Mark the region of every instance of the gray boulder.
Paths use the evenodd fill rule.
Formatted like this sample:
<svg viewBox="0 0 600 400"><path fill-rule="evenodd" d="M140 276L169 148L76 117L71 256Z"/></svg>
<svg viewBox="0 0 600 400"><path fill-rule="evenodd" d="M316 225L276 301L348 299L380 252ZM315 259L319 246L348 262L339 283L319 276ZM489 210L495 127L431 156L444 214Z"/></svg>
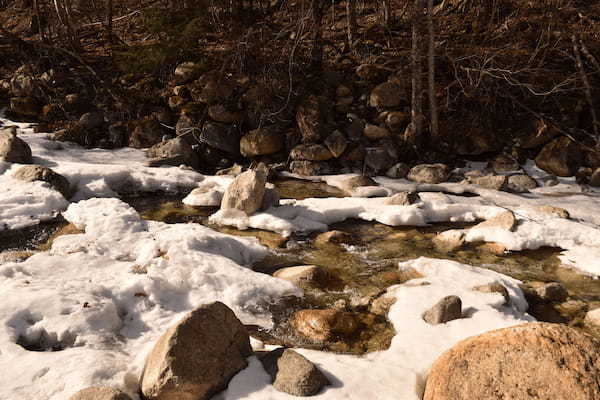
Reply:
<svg viewBox="0 0 600 400"><path fill-rule="evenodd" d="M48 183L51 187L59 192L67 199L72 195L71 187L69 181L63 176L55 172L50 168L38 165L27 165L18 169L12 176L15 179L27 182L40 181Z"/></svg>
<svg viewBox="0 0 600 400"><path fill-rule="evenodd" d="M267 174L262 170L250 170L238 175L225 191L221 204L221 209L236 209L244 211L248 216L259 210L262 205L265 192L265 187L267 178Z"/></svg>
<svg viewBox="0 0 600 400"><path fill-rule="evenodd" d="M423 319L428 323L434 325L448 322L462 317L462 300L457 296L446 296L423 314Z"/></svg>

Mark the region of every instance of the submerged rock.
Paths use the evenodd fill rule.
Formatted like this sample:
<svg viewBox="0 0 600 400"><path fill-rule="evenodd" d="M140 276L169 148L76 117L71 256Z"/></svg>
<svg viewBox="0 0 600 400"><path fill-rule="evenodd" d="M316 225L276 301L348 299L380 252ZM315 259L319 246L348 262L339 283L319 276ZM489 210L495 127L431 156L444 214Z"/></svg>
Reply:
<svg viewBox="0 0 600 400"><path fill-rule="evenodd" d="M61 193L66 199L70 198L72 191L69 181L63 176L55 172L50 168L37 165L29 165L19 168L12 176L12 178L27 182L40 181L48 183L51 187Z"/></svg>
<svg viewBox="0 0 600 400"><path fill-rule="evenodd" d="M345 232L337 230L333 230L318 235L315 239L315 245L334 244L344 244L352 242L352 239L351 235Z"/></svg>
<svg viewBox="0 0 600 400"><path fill-rule="evenodd" d="M70 400L131 400L131 398L125 393L117 389L109 387L95 386L97 387L90 387L82 390L76 393L68 399Z"/></svg>
<svg viewBox="0 0 600 400"><path fill-rule="evenodd" d="M436 249L437 250L444 253L456 251L462 247L465 241L465 232L462 230L454 229L438 233L433 239L433 243Z"/></svg>
<svg viewBox="0 0 600 400"><path fill-rule="evenodd" d="M454 295L445 297L428 310L423 313L423 320L430 324L435 325L448 322L462 317L462 302L460 298Z"/></svg>
<svg viewBox="0 0 600 400"><path fill-rule="evenodd" d="M324 310L302 310L298 311L293 315L291 323L297 332L316 343L324 343L332 341L338 336L342 337L350 335L356 331L358 327L357 321L352 314L332 309L326 309Z"/></svg>
<svg viewBox="0 0 600 400"><path fill-rule="evenodd" d="M547 323L528 323L523 325L492 331L463 340L440 356L431 368L427 379L424 400L455 400L470 399L487 400L508 399L559 399L588 400L600 398L600 342L567 326Z"/></svg>
<svg viewBox="0 0 600 400"><path fill-rule="evenodd" d="M315 365L303 356L293 350L289 349L280 348L270 352L259 359L265 370L271 377L273 386L278 390L296 396L311 396L316 394L325 386L331 384L325 376Z"/></svg>
<svg viewBox="0 0 600 400"><path fill-rule="evenodd" d="M229 185L224 194L221 204L221 209L238 209L250 215L259 210L263 203L263 199L265 192L265 187L267 176L265 172L261 170L249 170L236 177L234 181Z"/></svg>
<svg viewBox="0 0 600 400"><path fill-rule="evenodd" d="M7 129L2 129L0 132L0 159L7 162L15 163L28 164L32 163L32 153L28 144L24 141L16 136L16 128L12 127Z"/></svg>
<svg viewBox="0 0 600 400"><path fill-rule="evenodd" d="M307 265L303 266L296 266L283 268L276 271L272 276L289 281L300 287L321 286L325 284L328 278L327 272L321 267L314 265Z"/></svg>
<svg viewBox="0 0 600 400"><path fill-rule="evenodd" d="M245 328L232 311L221 302L213 302L199 307L185 316L182 320L170 328L157 342L147 358L141 378L140 386L144 397L149 400L177 399L186 400L208 400L217 392L223 390L234 375L248 365L246 358L252 354L248 333Z"/></svg>

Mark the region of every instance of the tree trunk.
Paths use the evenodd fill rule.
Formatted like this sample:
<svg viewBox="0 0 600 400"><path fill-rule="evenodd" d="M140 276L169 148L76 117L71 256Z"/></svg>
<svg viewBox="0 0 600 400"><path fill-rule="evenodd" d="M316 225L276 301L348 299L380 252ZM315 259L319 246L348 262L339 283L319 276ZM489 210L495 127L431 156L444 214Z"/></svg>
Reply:
<svg viewBox="0 0 600 400"><path fill-rule="evenodd" d="M320 70L322 66L323 54L323 37L322 39L323 30L322 23L324 8L321 0L311 0L311 8L313 27L314 33L313 40L313 44L311 54L311 66L312 68Z"/></svg>
<svg viewBox="0 0 600 400"><path fill-rule="evenodd" d="M428 0L427 9L428 40L428 85L431 127L430 132L432 138L437 139L439 135L438 110L437 106L435 82L435 36L433 18L433 0Z"/></svg>
<svg viewBox="0 0 600 400"><path fill-rule="evenodd" d="M422 0L414 0L412 28L412 72L411 115L411 124L404 139L410 144L418 148L422 139L422 127L423 123L422 102L422 58L420 41L422 34Z"/></svg>
<svg viewBox="0 0 600 400"><path fill-rule="evenodd" d="M357 23L356 22L356 5L355 0L346 0L347 33L348 47L352 51L354 41L354 37L356 30Z"/></svg>

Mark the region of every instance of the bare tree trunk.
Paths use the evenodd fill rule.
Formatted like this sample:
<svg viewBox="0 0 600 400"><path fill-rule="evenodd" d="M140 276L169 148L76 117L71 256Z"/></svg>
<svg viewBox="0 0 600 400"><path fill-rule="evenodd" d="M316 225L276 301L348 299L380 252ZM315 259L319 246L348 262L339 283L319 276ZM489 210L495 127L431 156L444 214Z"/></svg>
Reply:
<svg viewBox="0 0 600 400"><path fill-rule="evenodd" d="M108 3L107 8L108 6L107 15L108 13L107 20L108 18L107 25L107 33L109 45L114 43L113 36L113 0L108 0Z"/></svg>
<svg viewBox="0 0 600 400"><path fill-rule="evenodd" d="M428 44L428 85L431 126L430 133L432 138L438 138L439 132L438 112L436 96L435 79L435 36L433 20L433 0L428 0L427 7Z"/></svg>
<svg viewBox="0 0 600 400"><path fill-rule="evenodd" d="M347 32L348 48L352 51L354 40L354 35L356 31L357 22L356 21L356 5L355 0L347 0L346 3Z"/></svg>
<svg viewBox="0 0 600 400"><path fill-rule="evenodd" d="M416 147L419 147L422 136L423 115L422 110L422 58L420 41L422 32L422 0L414 0L412 28L412 74L411 113L411 123L405 134L405 140L410 144Z"/></svg>
<svg viewBox="0 0 600 400"><path fill-rule="evenodd" d="M382 0L381 10L383 22L384 26L389 26L391 22L392 18L391 0Z"/></svg>
<svg viewBox="0 0 600 400"><path fill-rule="evenodd" d="M593 131L596 138L599 138L599 123L598 119L594 105L591 86L587 75L583 66L580 49L575 35L572 35L571 39L572 39L574 53L577 67L580 73L581 78L584 86L584 90L590 111L592 119Z"/></svg>
<svg viewBox="0 0 600 400"><path fill-rule="evenodd" d="M311 8L313 27L314 33L313 40L313 44L311 54L311 67L317 69L321 69L322 65L323 55L323 37L322 39L323 29L322 23L323 15L323 6L321 0L311 0Z"/></svg>

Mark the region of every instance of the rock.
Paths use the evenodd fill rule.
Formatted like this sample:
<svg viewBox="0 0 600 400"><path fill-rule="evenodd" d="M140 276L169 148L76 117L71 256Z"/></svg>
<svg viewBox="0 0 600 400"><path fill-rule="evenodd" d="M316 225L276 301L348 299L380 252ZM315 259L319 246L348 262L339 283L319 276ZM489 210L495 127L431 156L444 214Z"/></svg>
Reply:
<svg viewBox="0 0 600 400"><path fill-rule="evenodd" d="M221 209L238 209L250 215L257 211L261 207L265 191L265 187L267 176L262 170L248 170L235 178L233 182L229 185L224 194L221 204Z"/></svg>
<svg viewBox="0 0 600 400"><path fill-rule="evenodd" d="M102 126L104 122L104 117L103 113L99 112L89 112L84 114L80 117L79 122L80 126L84 129L88 129L89 130L98 128Z"/></svg>
<svg viewBox="0 0 600 400"><path fill-rule="evenodd" d="M405 178L410 170L410 168L407 164L403 163L396 163L396 164L389 168L386 172L386 176L393 179L400 179Z"/></svg>
<svg viewBox="0 0 600 400"><path fill-rule="evenodd" d="M407 206L419 202L420 198L417 192L410 192L406 191L404 192L400 192L393 195L385 200L384 204L389 205L394 205Z"/></svg>
<svg viewBox="0 0 600 400"><path fill-rule="evenodd" d="M199 141L209 146L233 155L238 155L240 150L240 135L238 130L233 125L227 125L211 122L205 122L199 135Z"/></svg>
<svg viewBox="0 0 600 400"><path fill-rule="evenodd" d="M185 104L186 104L186 100L183 98L179 96L170 96L167 103L169 108L174 111L180 111Z"/></svg>
<svg viewBox="0 0 600 400"><path fill-rule="evenodd" d="M515 160L511 155L502 154L491 160L488 164L488 168L491 168L494 172L498 174L503 173L520 170L520 166L517 160Z"/></svg>
<svg viewBox="0 0 600 400"><path fill-rule="evenodd" d="M37 97L40 93L39 87L34 78L33 73L33 68L29 65L23 65L17 69L14 73L9 85L11 94L16 97Z"/></svg>
<svg viewBox="0 0 600 400"><path fill-rule="evenodd" d="M127 144L128 136L128 130L127 126L123 123L115 123L108 126L107 146L110 148L119 148L124 146Z"/></svg>
<svg viewBox="0 0 600 400"><path fill-rule="evenodd" d="M385 118L385 123L389 130L392 132L398 133L403 132L406 127L410 121L410 114L403 112L388 112Z"/></svg>
<svg viewBox="0 0 600 400"><path fill-rule="evenodd" d="M394 108L398 106L402 103L402 88L397 84L393 82L385 82L375 87L372 91L369 98L369 105L378 109Z"/></svg>
<svg viewBox="0 0 600 400"><path fill-rule="evenodd" d="M129 146L136 148L147 148L159 143L162 141L163 133L163 129L159 122L154 119L148 119L137 122L129 140Z"/></svg>
<svg viewBox="0 0 600 400"><path fill-rule="evenodd" d="M173 92L172 90L173 95L179 97L183 99L190 99L191 95L191 93L187 85L178 85L174 87L173 88Z"/></svg>
<svg viewBox="0 0 600 400"><path fill-rule="evenodd" d="M530 149L538 147L544 145L561 134L559 130L555 126L547 124L544 120L537 120L533 129L534 132L524 139L521 145L522 148L526 149Z"/></svg>
<svg viewBox="0 0 600 400"><path fill-rule="evenodd" d="M554 175L564 177L573 176L576 172L579 166L581 156L578 151L578 146L567 137L561 137L547 144L538 155L535 159L535 162L538 167Z"/></svg>
<svg viewBox="0 0 600 400"><path fill-rule="evenodd" d="M438 233L433 239L433 243L436 249L437 250L444 253L447 253L455 251L461 248L465 241L465 234L463 230L454 229Z"/></svg>
<svg viewBox="0 0 600 400"><path fill-rule="evenodd" d="M337 230L333 230L323 233L319 234L315 239L315 243L317 246L327 244L347 244L352 242L352 236L345 232Z"/></svg>
<svg viewBox="0 0 600 400"><path fill-rule="evenodd" d="M570 217L569 212L566 210L562 208L548 205L543 205L541 206L537 206L536 205L535 210L541 213L547 214L550 216L558 218L569 219Z"/></svg>
<svg viewBox="0 0 600 400"><path fill-rule="evenodd" d="M339 185L339 188L343 190L348 193L352 193L355 189L359 187L370 186L379 186L379 184L369 177L361 175L355 176L342 180Z"/></svg>
<svg viewBox="0 0 600 400"><path fill-rule="evenodd" d="M177 166L183 164L187 165L195 169L199 169L201 165L200 159L197 153L193 149L191 145L183 137L178 137L164 141L153 146L146 151L146 155L151 158L156 158L164 160L169 160L171 164Z"/></svg>
<svg viewBox="0 0 600 400"><path fill-rule="evenodd" d="M365 137L366 137L371 140L377 140L389 137L391 136L391 134L385 127L381 127L376 125L368 124L366 124L363 132Z"/></svg>
<svg viewBox="0 0 600 400"><path fill-rule="evenodd" d="M500 256L504 256L508 251L506 247L506 246L496 242L487 242L487 243L482 244L481 249L495 255Z"/></svg>
<svg viewBox="0 0 600 400"><path fill-rule="evenodd" d="M487 400L510 399L560 399L587 400L600 398L600 342L565 325L545 323L528 323L522 325L492 331L463 340L441 355L432 366L427 379L424 400L455 400L468 399Z"/></svg>
<svg viewBox="0 0 600 400"><path fill-rule="evenodd" d="M345 131L347 136L349 140L353 141L357 141L362 139L366 123L365 121L359 118L355 118L357 119L352 119L348 126L346 127Z"/></svg>
<svg viewBox="0 0 600 400"><path fill-rule="evenodd" d="M534 189L539 186L534 179L527 175L511 175L508 179L507 189L512 192L517 193L526 193L530 191L528 190Z"/></svg>
<svg viewBox="0 0 600 400"><path fill-rule="evenodd" d="M366 152L365 147L361 144L351 144L346 151L339 159L345 162L356 163L361 162L364 160Z"/></svg>
<svg viewBox="0 0 600 400"><path fill-rule="evenodd" d="M259 210L263 211L267 210L272 207L277 207L280 203L280 196L278 190L275 188L270 188L266 187L265 190L261 206Z"/></svg>
<svg viewBox="0 0 600 400"><path fill-rule="evenodd" d="M296 117L297 124L301 134L303 143L310 143L319 142L321 138L323 126L323 116L321 112L320 102L316 96L312 95L304 100L297 110Z"/></svg>
<svg viewBox="0 0 600 400"><path fill-rule="evenodd" d="M511 211L505 211L495 216L474 226L472 229L491 228L497 228L512 231L517 223L516 219L514 215Z"/></svg>
<svg viewBox="0 0 600 400"><path fill-rule="evenodd" d="M240 139L240 152L245 157L254 157L273 154L283 149L284 145L284 137L275 129L271 127L264 128L259 128L251 131Z"/></svg>
<svg viewBox="0 0 600 400"><path fill-rule="evenodd" d="M131 400L131 398L125 393L119 390L109 387L105 387L97 386L95 387L90 387L79 391L69 398L69 400Z"/></svg>
<svg viewBox="0 0 600 400"><path fill-rule="evenodd" d="M234 164L233 166L225 169L218 170L215 174L215 175L220 176L227 175L232 176L236 176L240 175L243 171L243 167L242 166L238 164Z"/></svg>
<svg viewBox="0 0 600 400"><path fill-rule="evenodd" d="M589 185L595 187L600 187L600 168L596 168L593 172L590 178Z"/></svg>
<svg viewBox="0 0 600 400"><path fill-rule="evenodd" d="M348 143L344 135L340 131L336 130L325 139L324 143L334 157L337 158L343 154L347 147Z"/></svg>
<svg viewBox="0 0 600 400"><path fill-rule="evenodd" d="M421 164L414 167L409 171L408 175L408 179L420 183L424 183L435 184L445 182L448 178L450 174L450 168L446 165L438 163L439 164Z"/></svg>
<svg viewBox="0 0 600 400"><path fill-rule="evenodd" d="M6 162L25 164L32 164L32 153L28 144L24 141L16 136L16 128L11 129L3 129L0 133L0 159Z"/></svg>
<svg viewBox="0 0 600 400"><path fill-rule="evenodd" d="M313 176L325 174L331 172L330 166L325 162L318 162L303 160L295 160L290 163L290 172L300 175L309 176Z"/></svg>
<svg viewBox="0 0 600 400"><path fill-rule="evenodd" d="M501 294L504 298L504 305L510 304L510 296L505 286L498 282L495 282L487 284L473 287L473 291L478 291L484 293L497 293Z"/></svg>
<svg viewBox="0 0 600 400"><path fill-rule="evenodd" d="M471 183L476 184L484 188L494 190L502 190L506 189L507 183L507 177L499 175L489 175L487 176L474 177L468 178L468 182Z"/></svg>
<svg viewBox="0 0 600 400"><path fill-rule="evenodd" d="M396 297L383 295L371 301L370 312L376 315L387 316L388 312L391 307L396 301Z"/></svg>
<svg viewBox="0 0 600 400"><path fill-rule="evenodd" d="M396 160L390 153L389 148L383 147L369 147L365 148L366 152L364 160L365 165L373 172L378 173L383 170L386 170L391 167Z"/></svg>
<svg viewBox="0 0 600 400"><path fill-rule="evenodd" d="M201 66L193 62L183 62L177 66L174 72L175 79L177 84L180 85L187 83L197 78L201 71Z"/></svg>
<svg viewBox="0 0 600 400"><path fill-rule="evenodd" d="M298 333L317 343L325 343L334 340L339 336L343 337L350 335L356 331L358 327L355 317L350 313L342 312L332 309L319 310L313 309L296 311L292 317L291 324Z"/></svg>
<svg viewBox="0 0 600 400"><path fill-rule="evenodd" d="M435 325L448 322L462 317L462 302L460 298L456 296L447 296L442 299L431 308L423 313L423 320L430 324Z"/></svg>
<svg viewBox="0 0 600 400"><path fill-rule="evenodd" d="M386 71L382 68L374 64L362 64L357 67L355 72L357 76L362 80L369 82L379 81L385 77Z"/></svg>
<svg viewBox="0 0 600 400"><path fill-rule="evenodd" d="M273 273L273 276L277 278L286 280L293 283L298 286L303 288L317 286L322 286L327 282L328 276L327 272L319 266L313 265L308 265L304 266L296 266L283 268L278 270Z"/></svg>
<svg viewBox="0 0 600 400"><path fill-rule="evenodd" d="M141 391L145 399L150 400L172 399L207 400L219 391L223 390L234 375L248 365L246 358L252 354L248 333L245 328L230 309L222 303L216 302L198 307L169 329L157 342L147 358L141 378Z"/></svg>
<svg viewBox="0 0 600 400"><path fill-rule="evenodd" d="M296 396L311 396L317 394L322 388L330 383L323 373L311 362L303 356L290 349L279 348L268 353L260 359L264 369L271 377L273 386L278 390Z"/></svg>
<svg viewBox="0 0 600 400"><path fill-rule="evenodd" d="M33 117L37 117L41 113L41 109L40 105L36 99L32 97L12 97L10 100L10 111L15 114L23 116Z"/></svg>
<svg viewBox="0 0 600 400"><path fill-rule="evenodd" d="M243 119L243 113L239 112L230 111L226 109L223 105L219 104L215 104L208 108L208 114L211 119L215 121L229 124L240 123Z"/></svg>
<svg viewBox="0 0 600 400"><path fill-rule="evenodd" d="M600 308L596 308L587 312L584 319L585 324L597 329L600 328Z"/></svg>
<svg viewBox="0 0 600 400"><path fill-rule="evenodd" d="M568 297L568 292L562 283L554 282L546 283L536 282L529 283L533 288L535 292L536 297L540 300L546 302L561 302L565 301Z"/></svg>
<svg viewBox="0 0 600 400"><path fill-rule="evenodd" d="M302 144L295 147L290 153L290 157L295 160L322 161L330 160L333 156L331 152L324 146L319 144Z"/></svg>
<svg viewBox="0 0 600 400"><path fill-rule="evenodd" d="M20 168L12 175L12 178L27 182L40 181L48 183L51 187L59 192L67 199L71 198L72 192L69 181L63 176L55 172L50 168L37 165L28 165Z"/></svg>

